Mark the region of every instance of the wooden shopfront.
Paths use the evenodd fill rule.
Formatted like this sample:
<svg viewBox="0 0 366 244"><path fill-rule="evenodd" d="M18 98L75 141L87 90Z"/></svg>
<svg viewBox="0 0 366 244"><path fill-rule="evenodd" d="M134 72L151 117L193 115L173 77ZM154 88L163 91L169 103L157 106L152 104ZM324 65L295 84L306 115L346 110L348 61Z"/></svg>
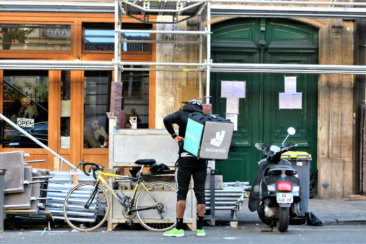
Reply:
<svg viewBox="0 0 366 244"><path fill-rule="evenodd" d="M108 166L108 123L106 114L109 110L111 95L111 83L114 77L112 71L85 70L0 70L0 112L7 117L22 127L32 135L69 161L76 165L82 160L97 163ZM114 14L65 14L46 13L42 14L24 13L3 13L0 17L0 58L18 60L57 60L110 61L114 59ZM122 109L125 113L138 116L138 128L155 128L154 98L155 94L155 72L139 71L123 72ZM44 159L45 162L32 164L32 167L54 169L56 164L53 156L4 122L1 126L1 139L0 152L20 150L32 155L25 160L33 160ZM150 62L155 59L155 45L147 43L141 44L128 42L123 44L122 57L123 61L143 61ZM153 29L153 25L141 24L134 20L125 18L123 28L140 29ZM142 34L124 35L125 40L137 40L153 39L154 35ZM62 170L69 170L64 164ZM128 121L125 126L129 126Z"/></svg>

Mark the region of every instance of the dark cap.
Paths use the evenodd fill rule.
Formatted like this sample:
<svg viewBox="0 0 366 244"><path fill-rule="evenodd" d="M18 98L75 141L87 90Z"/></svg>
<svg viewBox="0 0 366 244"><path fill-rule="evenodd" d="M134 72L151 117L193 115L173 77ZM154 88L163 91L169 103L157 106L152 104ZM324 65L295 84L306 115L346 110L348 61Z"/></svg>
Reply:
<svg viewBox="0 0 366 244"><path fill-rule="evenodd" d="M201 101L194 99L193 99L189 101L188 104L200 106L199 107L202 109L203 106Z"/></svg>

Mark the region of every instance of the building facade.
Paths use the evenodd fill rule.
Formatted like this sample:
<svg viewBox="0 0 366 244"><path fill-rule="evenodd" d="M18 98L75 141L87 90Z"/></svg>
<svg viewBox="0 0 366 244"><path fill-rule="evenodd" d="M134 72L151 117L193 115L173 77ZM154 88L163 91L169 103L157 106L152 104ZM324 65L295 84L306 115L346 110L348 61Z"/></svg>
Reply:
<svg viewBox="0 0 366 244"><path fill-rule="evenodd" d="M137 128L163 128L162 117L182 107L183 103L195 98L204 100L209 95L214 113L229 114L237 128L233 136L234 147L228 160L215 163L220 173L224 175L224 181L253 181L256 171L257 163L261 156L254 146L257 141L264 144L281 143L285 136L287 127L294 126L298 132L289 142L300 144L298 150L308 152L312 155L311 172L318 172L317 183L318 196L325 198L336 198L347 197L359 190L359 181L355 179L359 172L358 151L356 139L355 79L354 75L325 74L247 73L243 72L211 73L210 94L206 93L206 83L199 84L200 72L135 71L123 72L122 109L128 119L132 115L138 117ZM82 160L108 165L108 125L105 113L109 111L113 71L0 70L0 111L17 123L28 126L30 133L44 140L48 146L75 164ZM212 17L211 54L213 62L226 63L322 64L345 65L355 65L355 20L303 18L234 18ZM0 17L1 59L20 59L109 61L113 59L114 14L110 14L30 13L3 13ZM123 15L123 28L142 29L140 34L122 36L126 40L148 40L173 41L169 43L142 43L128 42L123 45L122 60L127 61L158 62L198 62L200 54L196 36L164 34L143 34L143 30L198 30L202 20L195 18L176 24L145 24ZM7 125L3 124L3 141L0 151L23 150L31 154L31 159L46 159L46 163L35 164L34 167L55 169L54 156L24 139ZM239 100L229 99L223 92L224 83L234 85L244 84ZM127 119L122 126L131 127ZM157 22L162 21L164 16L157 16Z"/></svg>

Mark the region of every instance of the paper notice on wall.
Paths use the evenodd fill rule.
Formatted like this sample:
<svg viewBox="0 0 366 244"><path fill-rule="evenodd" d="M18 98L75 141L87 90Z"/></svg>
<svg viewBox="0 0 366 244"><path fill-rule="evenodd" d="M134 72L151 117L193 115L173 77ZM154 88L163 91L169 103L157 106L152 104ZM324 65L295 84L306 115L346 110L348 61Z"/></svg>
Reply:
<svg viewBox="0 0 366 244"><path fill-rule="evenodd" d="M296 93L296 85L297 77L295 76L286 76L285 79L285 93Z"/></svg>
<svg viewBox="0 0 366 244"><path fill-rule="evenodd" d="M226 113L234 114L238 114L239 112L239 98L233 97L230 97L226 98Z"/></svg>
<svg viewBox="0 0 366 244"><path fill-rule="evenodd" d="M225 98L232 97L241 98L245 98L246 82L244 81L221 81L221 97L227 97Z"/></svg>
<svg viewBox="0 0 366 244"><path fill-rule="evenodd" d="M302 93L280 93L279 96L279 109L302 109Z"/></svg>
<svg viewBox="0 0 366 244"><path fill-rule="evenodd" d="M234 125L234 131L237 131L238 127L238 114L231 114L227 113L226 115L226 119L229 119Z"/></svg>

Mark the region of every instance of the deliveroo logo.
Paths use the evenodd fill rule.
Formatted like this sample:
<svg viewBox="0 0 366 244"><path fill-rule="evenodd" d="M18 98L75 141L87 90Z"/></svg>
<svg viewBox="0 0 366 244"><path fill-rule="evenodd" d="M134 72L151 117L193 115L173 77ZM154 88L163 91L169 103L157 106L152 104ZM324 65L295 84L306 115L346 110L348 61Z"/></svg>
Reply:
<svg viewBox="0 0 366 244"><path fill-rule="evenodd" d="M216 137L211 139L210 142L211 145L218 147L220 147L224 139L225 133L225 131L220 131L222 132L216 132Z"/></svg>
<svg viewBox="0 0 366 244"><path fill-rule="evenodd" d="M185 136L187 137L193 141L193 142L197 142L199 140L193 135L189 134Z"/></svg>

